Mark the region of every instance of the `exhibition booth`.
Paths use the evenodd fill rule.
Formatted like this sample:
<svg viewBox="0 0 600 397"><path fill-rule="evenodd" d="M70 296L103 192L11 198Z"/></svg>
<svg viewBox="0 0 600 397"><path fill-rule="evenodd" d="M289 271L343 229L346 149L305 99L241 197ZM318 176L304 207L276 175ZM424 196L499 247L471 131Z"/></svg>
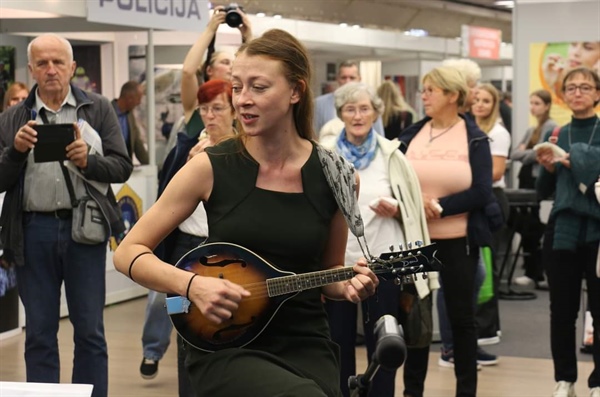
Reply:
<svg viewBox="0 0 600 397"><path fill-rule="evenodd" d="M111 99L117 96L121 85L131 79L155 82L147 85L146 95L138 114L139 122L146 135L150 156L150 165L136 166L128 183L112 185L130 226L151 206L156 197L158 170L164 156L166 130L182 114L177 98L180 80L179 69L187 51L204 28L209 17L208 1L188 0L173 2L91 0L83 1L61 0L27 2L19 0L3 0L0 6L0 49L12 48L9 63L15 80L25 82L31 87L34 83L28 73L26 48L30 40L42 32L56 32L73 42L76 62L82 69L75 73L79 81ZM440 64L443 59L461 57L461 42L455 38L412 37L400 32L362 28L357 29L331 24L249 15L256 36L272 28L283 29L293 34L305 44L311 53L316 78L312 88L319 95L335 78L335 65L345 59L361 60L361 74L366 83L376 86L388 77L404 83L406 97L419 111L420 102L417 97L419 77ZM598 4L595 0L564 1L521 0L516 2L513 12L513 44L502 45L498 60L481 62L484 81L495 81L499 88L513 91L513 141L518 141L529 125L528 96L536 73L529 62L544 53L535 44L598 40ZM115 271L112 262L113 241L108 248L106 268L106 303L111 304L143 295L148 291ZM223 25L219 29L215 48L235 51L241 40L239 30ZM0 329L0 339L15 332ZM17 323L17 330L25 324L22 312ZM68 315L64 303L60 314Z"/></svg>

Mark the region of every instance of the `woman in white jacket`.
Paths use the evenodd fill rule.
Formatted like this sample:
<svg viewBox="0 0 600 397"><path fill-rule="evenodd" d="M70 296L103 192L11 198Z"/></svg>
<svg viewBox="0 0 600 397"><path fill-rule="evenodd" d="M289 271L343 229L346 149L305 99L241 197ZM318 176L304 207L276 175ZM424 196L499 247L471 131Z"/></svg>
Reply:
<svg viewBox="0 0 600 397"><path fill-rule="evenodd" d="M362 83L349 83L336 90L334 95L337 114L344 124L336 139L328 139L323 145L335 150L354 165L360 177L361 185L358 203L364 221L366 238L372 254L386 252L392 244L397 250L400 245L406 247L408 242L420 240L426 244L430 243L419 182L412 168L402 153L398 150L399 142L386 139L373 129L373 124L383 110L383 104L370 87ZM356 373L355 354L356 327L350 325L356 324L357 306L351 303L327 300L326 305L329 315L332 338L341 347L341 387L344 395L349 396L347 378ZM373 325L379 317L385 314L391 314L398 318L400 324L404 323L407 315L400 310L401 290L394 283L380 283L377 297L363 304L364 327L369 360L374 348ZM419 349L410 349L404 371L405 395L422 396L427 363L428 348L419 358ZM434 271L426 280L419 274L414 285L406 285L404 290L413 292L411 299L425 306L425 315L431 325L431 290L439 287L437 275ZM395 372L380 369L371 384L370 396L393 396L395 387ZM350 234L347 245L345 261L350 266L363 254L356 239ZM428 347L430 337L424 329L425 335L406 335L408 345L421 343Z"/></svg>

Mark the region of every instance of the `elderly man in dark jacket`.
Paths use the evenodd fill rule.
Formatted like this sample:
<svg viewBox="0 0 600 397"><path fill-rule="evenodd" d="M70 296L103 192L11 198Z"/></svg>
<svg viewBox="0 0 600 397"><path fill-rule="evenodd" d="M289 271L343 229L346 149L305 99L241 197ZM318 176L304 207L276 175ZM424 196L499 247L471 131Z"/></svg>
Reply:
<svg viewBox="0 0 600 397"><path fill-rule="evenodd" d="M103 322L103 310L105 302L105 265L108 236L124 231L116 202L109 184L126 182L133 168L127 152L115 113L107 99L96 94L83 92L69 83L75 69L71 44L66 39L53 34L44 34L34 39L28 46L29 69L36 83L26 101L0 114L0 192L6 191L5 203L0 217L1 233L6 261L17 268L19 293L25 308L26 324L25 357L28 382L60 382L60 369L57 334L59 324L61 287L64 282L70 320L74 328L74 355L72 383L94 384L93 396L108 396L108 357ZM97 132L102 148L102 154L90 154L78 126L74 124L75 138L65 149L66 157L78 172L69 171L61 161L34 162L34 150L47 150L37 146L38 134L35 129L36 124L73 123L83 119ZM106 231L104 241L97 243L77 243L72 238L72 214L77 201L84 196L91 196L99 205ZM89 185L84 179L106 184L107 190L103 193Z"/></svg>

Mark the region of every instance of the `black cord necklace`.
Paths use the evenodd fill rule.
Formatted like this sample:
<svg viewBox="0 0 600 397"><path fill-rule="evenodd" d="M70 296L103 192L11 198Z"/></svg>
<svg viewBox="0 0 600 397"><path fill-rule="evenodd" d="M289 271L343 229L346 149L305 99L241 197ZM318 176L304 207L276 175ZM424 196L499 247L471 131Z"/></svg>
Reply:
<svg viewBox="0 0 600 397"><path fill-rule="evenodd" d="M592 132L588 142L588 145L592 145L591 144L595 135L597 125L598 125L599 118L597 116L596 118ZM572 143L571 134L571 127L572 123L569 123L568 132L568 138L569 148L570 148Z"/></svg>
<svg viewBox="0 0 600 397"><path fill-rule="evenodd" d="M427 146L428 146L436 139L440 137L450 131L460 120L460 117L458 120L449 127L437 135L433 136L433 121L430 122L429 139Z"/></svg>

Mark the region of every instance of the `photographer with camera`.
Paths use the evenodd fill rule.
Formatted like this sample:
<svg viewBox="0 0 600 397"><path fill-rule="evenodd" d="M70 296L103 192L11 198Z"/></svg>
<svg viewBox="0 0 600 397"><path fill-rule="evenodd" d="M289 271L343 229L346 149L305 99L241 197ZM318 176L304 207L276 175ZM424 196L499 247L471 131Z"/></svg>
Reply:
<svg viewBox="0 0 600 397"><path fill-rule="evenodd" d="M214 45L217 30L221 24L225 23L240 30L243 42L249 41L252 37L249 19L235 3L228 6L217 6L206 28L188 52L183 63L181 86L181 99L184 110L183 125L176 137L167 156L159 177L159 195L172 177L185 163L192 148L199 143L200 134L205 128L198 106L198 94L200 83L210 80L230 80L233 58L233 54L222 51L215 52ZM149 294L142 337L143 351L143 358L140 368L141 376L145 379L152 379L157 376L159 362L169 346L172 324L165 309L165 294L150 290ZM191 397L193 392L183 364L185 352L178 350L179 397ZM155 252L167 261L173 259L173 239L167 238L162 246ZM197 232L188 231L190 250L197 245L196 241L203 241L207 232L200 232L205 229L200 226ZM202 72L204 81L198 80L197 72ZM217 116L216 109L211 111L213 118ZM175 258L173 264L180 258Z"/></svg>

